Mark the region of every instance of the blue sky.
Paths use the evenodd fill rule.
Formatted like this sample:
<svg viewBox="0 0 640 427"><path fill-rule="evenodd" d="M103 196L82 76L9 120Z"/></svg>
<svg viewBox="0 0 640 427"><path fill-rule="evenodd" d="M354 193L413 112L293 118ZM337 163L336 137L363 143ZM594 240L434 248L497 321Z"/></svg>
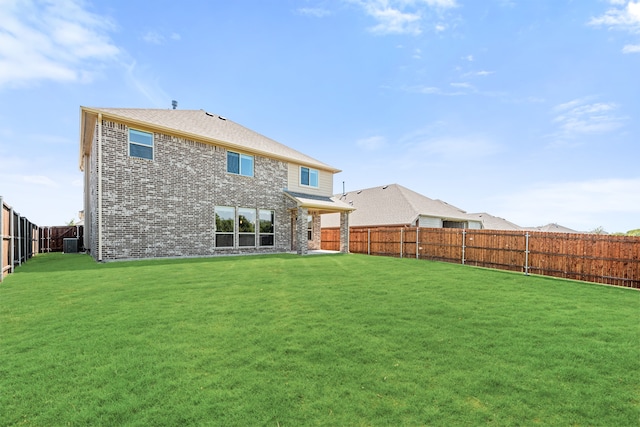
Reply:
<svg viewBox="0 0 640 427"><path fill-rule="evenodd" d="M74 0L29 1L0 0L0 197L38 225L60 225L76 217L82 206L82 176L78 168L79 105L103 107L170 108L174 98L181 109L202 109L219 114L344 171L335 177L334 192L347 191L394 183L473 212L488 212L527 227L555 223L579 230L625 231L640 227L640 0L358 0L114 1L102 2Z"/></svg>

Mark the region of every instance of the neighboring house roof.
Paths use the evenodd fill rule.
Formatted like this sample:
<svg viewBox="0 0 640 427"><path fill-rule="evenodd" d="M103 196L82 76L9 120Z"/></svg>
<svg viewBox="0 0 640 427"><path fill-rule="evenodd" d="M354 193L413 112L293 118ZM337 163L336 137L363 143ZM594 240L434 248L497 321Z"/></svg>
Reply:
<svg viewBox="0 0 640 427"><path fill-rule="evenodd" d="M421 216L428 216L441 218L445 220L466 221L477 221L477 218L471 217L464 211L443 201L431 199L398 184L393 184L380 187L375 187L336 195L335 197L357 209L349 215L349 226L398 225L412 224ZM326 215L322 217L322 227L338 227L337 216Z"/></svg>
<svg viewBox="0 0 640 427"><path fill-rule="evenodd" d="M523 230L523 228L505 219L483 212L484 213L477 213L467 214L470 216L476 218L476 220L481 221L484 229L497 230Z"/></svg>
<svg viewBox="0 0 640 427"><path fill-rule="evenodd" d="M98 114L102 114L104 118L112 119L130 124L149 128L170 134L178 134L199 141L223 146L245 152L279 159L336 173L341 171L326 164L221 116L199 110L145 109L123 108L101 108L81 107L81 130L82 140L81 155L88 152L88 148L83 145L92 143L87 136L92 134Z"/></svg>
<svg viewBox="0 0 640 427"><path fill-rule="evenodd" d="M534 227L524 227L523 229L527 230L536 231L548 232L569 233L582 233L580 232L561 225L553 223L542 226Z"/></svg>

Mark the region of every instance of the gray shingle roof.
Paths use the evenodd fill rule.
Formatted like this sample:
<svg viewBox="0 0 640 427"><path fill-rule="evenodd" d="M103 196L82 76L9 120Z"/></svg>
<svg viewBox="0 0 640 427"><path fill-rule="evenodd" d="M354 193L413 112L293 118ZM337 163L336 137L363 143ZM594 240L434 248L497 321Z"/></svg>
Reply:
<svg viewBox="0 0 640 427"><path fill-rule="evenodd" d="M570 233L580 233L580 232L558 224L552 223L543 226L531 227L525 227L524 229L526 230L546 232Z"/></svg>
<svg viewBox="0 0 640 427"><path fill-rule="evenodd" d="M484 213L479 213L467 214L472 217L473 217L477 220L482 222L483 228L491 230L522 230L523 228L505 219L483 212Z"/></svg>
<svg viewBox="0 0 640 427"><path fill-rule="evenodd" d="M336 195L335 197L353 206L356 210L350 214L349 221L350 226L412 224L420 215L437 217L449 220L477 220L477 218L471 217L463 210L440 200L431 199L398 184L392 184L384 186L349 192L344 195ZM326 214L322 219L322 227L333 227L338 226L336 218Z"/></svg>
<svg viewBox="0 0 640 427"><path fill-rule="evenodd" d="M144 126L166 132L177 132L199 141L212 143L250 153L272 157L336 173L341 171L276 141L264 136L241 125L218 115L199 110L142 109L128 108L102 108L80 107L84 114L96 114L102 112L103 116L123 120L135 125Z"/></svg>

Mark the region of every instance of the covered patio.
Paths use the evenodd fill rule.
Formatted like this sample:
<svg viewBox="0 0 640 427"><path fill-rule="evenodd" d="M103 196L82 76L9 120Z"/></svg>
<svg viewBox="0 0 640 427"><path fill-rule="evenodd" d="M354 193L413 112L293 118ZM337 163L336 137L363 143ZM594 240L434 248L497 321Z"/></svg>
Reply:
<svg viewBox="0 0 640 427"><path fill-rule="evenodd" d="M344 202L331 197L306 194L288 191L284 190L285 195L291 199L296 203L296 207L291 210L291 228L292 232L291 241L291 249L300 255L306 255L313 251L314 253L321 250L321 222L320 218L322 214L340 213L340 253L349 253L349 213L355 210L352 206Z"/></svg>

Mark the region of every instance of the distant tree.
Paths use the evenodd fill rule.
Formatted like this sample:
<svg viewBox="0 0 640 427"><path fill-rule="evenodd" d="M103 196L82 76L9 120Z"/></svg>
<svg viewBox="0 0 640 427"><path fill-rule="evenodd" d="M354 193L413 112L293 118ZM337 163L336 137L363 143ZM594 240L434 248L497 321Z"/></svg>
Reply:
<svg viewBox="0 0 640 427"><path fill-rule="evenodd" d="M590 231L589 233L594 234L608 234L604 229L602 226L600 226Z"/></svg>
<svg viewBox="0 0 640 427"><path fill-rule="evenodd" d="M638 229L629 230L626 234L626 235L631 236L640 236L640 228Z"/></svg>
<svg viewBox="0 0 640 427"><path fill-rule="evenodd" d="M74 226L76 225L75 220L73 217L69 222L66 223L67 226Z"/></svg>

